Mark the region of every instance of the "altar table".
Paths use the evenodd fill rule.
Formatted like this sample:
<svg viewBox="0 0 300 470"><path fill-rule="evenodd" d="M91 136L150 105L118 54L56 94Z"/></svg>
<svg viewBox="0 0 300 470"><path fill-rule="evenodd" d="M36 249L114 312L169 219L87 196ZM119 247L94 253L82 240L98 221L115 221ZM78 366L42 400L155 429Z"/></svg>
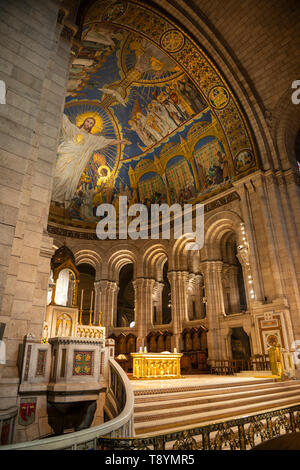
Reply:
<svg viewBox="0 0 300 470"><path fill-rule="evenodd" d="M133 358L133 378L138 379L153 379L157 378L160 379L167 378L169 379L174 378L178 378L181 376L180 365L180 360L183 354L179 353L164 352L158 353L139 352L135 353L130 353Z"/></svg>

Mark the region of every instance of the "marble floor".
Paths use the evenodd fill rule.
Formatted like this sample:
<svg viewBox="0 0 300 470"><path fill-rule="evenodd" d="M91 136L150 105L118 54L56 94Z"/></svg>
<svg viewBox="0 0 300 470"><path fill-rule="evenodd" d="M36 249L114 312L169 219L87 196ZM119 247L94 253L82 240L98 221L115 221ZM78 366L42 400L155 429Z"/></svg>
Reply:
<svg viewBox="0 0 300 470"><path fill-rule="evenodd" d="M239 376L214 375L208 374L202 374L200 375L185 375L178 379L168 379L140 380L130 378L130 382L134 391L143 390L157 390L159 389L164 390L185 387L193 387L215 385L238 384L259 380L257 376L247 376L243 377ZM270 375L269 377L258 377L262 381L270 379Z"/></svg>

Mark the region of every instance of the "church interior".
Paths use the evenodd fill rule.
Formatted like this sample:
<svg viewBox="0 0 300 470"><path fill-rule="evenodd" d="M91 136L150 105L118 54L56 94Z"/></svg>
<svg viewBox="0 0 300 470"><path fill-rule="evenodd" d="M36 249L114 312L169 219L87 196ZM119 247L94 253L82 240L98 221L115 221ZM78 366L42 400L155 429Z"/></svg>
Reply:
<svg viewBox="0 0 300 470"><path fill-rule="evenodd" d="M289 433L300 450L300 78L299 73L300 29L300 6L298 0L174 0L10 0L1 2L0 84L3 90L0 107L1 216L0 221L0 449L107 449L109 445L143 449L224 449L252 449ZM176 218L189 207L194 228L201 208L202 245L195 244L195 234ZM162 212L155 221L153 207L169 208L169 232Z"/></svg>

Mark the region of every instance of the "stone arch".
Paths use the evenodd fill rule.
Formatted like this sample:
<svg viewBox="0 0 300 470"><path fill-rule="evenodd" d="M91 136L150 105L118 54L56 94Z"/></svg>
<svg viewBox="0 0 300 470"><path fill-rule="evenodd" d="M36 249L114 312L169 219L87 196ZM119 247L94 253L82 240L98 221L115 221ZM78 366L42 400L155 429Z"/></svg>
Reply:
<svg viewBox="0 0 300 470"><path fill-rule="evenodd" d="M225 210L210 217L206 224L206 243L205 241L206 255L208 260L217 260L222 262L222 282L224 305L224 309L227 314L232 313L238 313L247 309L250 299L251 289L246 283L249 275L252 277L248 254L248 245L243 221L239 215L232 211Z"/></svg>
<svg viewBox="0 0 300 470"><path fill-rule="evenodd" d="M236 233L237 243L240 244L243 242L242 238L241 225L243 222L242 218L236 213L228 210L225 210L212 215L205 221L205 241L204 246L207 258L217 259L221 259L221 240L225 234Z"/></svg>
<svg viewBox="0 0 300 470"><path fill-rule="evenodd" d="M119 277L120 270L127 264L133 264L134 270L134 280L136 276L137 266L137 258L135 252L123 248L123 249L118 250L113 253L108 259L107 264L107 275L109 280L117 282Z"/></svg>
<svg viewBox="0 0 300 470"><path fill-rule="evenodd" d="M295 144L297 135L300 130L300 105L296 105L292 103L291 97L293 90L291 87L279 100L275 109L271 116L272 120L271 122L275 121L274 130L273 130L279 157L279 162L277 166L277 169L287 170L291 168L298 173L298 167L296 163Z"/></svg>
<svg viewBox="0 0 300 470"><path fill-rule="evenodd" d="M187 244L190 240L188 240L189 236L189 234L184 234L176 240L172 248L170 259L170 263L169 268L170 271L175 270L187 271L188 269L188 250L185 249Z"/></svg>
<svg viewBox="0 0 300 470"><path fill-rule="evenodd" d="M143 273L144 277L152 278L157 280L161 280L162 276L162 271L164 263L168 259L168 255L166 250L164 246L160 244L155 244L146 249L143 256Z"/></svg>
<svg viewBox="0 0 300 470"><path fill-rule="evenodd" d="M233 255L234 247L236 243L236 236L235 232L227 231L223 236L220 241L220 249L222 257L223 260L227 262L232 264L234 261Z"/></svg>
<svg viewBox="0 0 300 470"><path fill-rule="evenodd" d="M86 249L78 249L80 250L74 252L75 260L77 267L81 264L86 264L90 265L95 269L96 275L96 279L101 279L102 261L101 256L96 252L92 250Z"/></svg>

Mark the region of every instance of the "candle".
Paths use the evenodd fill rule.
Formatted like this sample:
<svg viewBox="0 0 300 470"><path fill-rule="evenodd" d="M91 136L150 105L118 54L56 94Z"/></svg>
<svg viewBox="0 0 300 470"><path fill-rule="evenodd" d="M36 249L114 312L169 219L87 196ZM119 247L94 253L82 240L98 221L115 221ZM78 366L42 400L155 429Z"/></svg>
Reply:
<svg viewBox="0 0 300 470"><path fill-rule="evenodd" d="M81 293L81 307L80 307L82 311L83 305L83 294L84 290L82 288Z"/></svg>
<svg viewBox="0 0 300 470"><path fill-rule="evenodd" d="M92 312L93 306L93 289L91 295L91 300L90 309Z"/></svg>

